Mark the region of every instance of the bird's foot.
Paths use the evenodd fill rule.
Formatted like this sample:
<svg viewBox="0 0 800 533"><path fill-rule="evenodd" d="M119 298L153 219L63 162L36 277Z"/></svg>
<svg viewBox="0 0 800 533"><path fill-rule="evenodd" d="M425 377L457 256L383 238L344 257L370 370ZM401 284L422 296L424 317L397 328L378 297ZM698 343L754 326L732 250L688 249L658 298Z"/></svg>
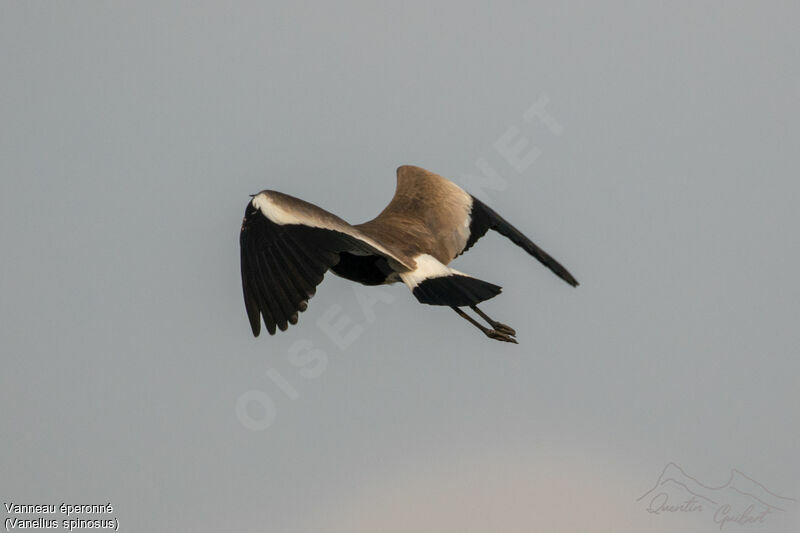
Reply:
<svg viewBox="0 0 800 533"><path fill-rule="evenodd" d="M516 331L509 326L499 322L494 322L490 324L492 325L493 329L501 333L511 336L516 336Z"/></svg>
<svg viewBox="0 0 800 533"><path fill-rule="evenodd" d="M500 341L506 342L510 342L516 344L518 344L517 340L511 336L511 335L501 331L493 329L494 330L490 330L486 329L485 333L489 338Z"/></svg>

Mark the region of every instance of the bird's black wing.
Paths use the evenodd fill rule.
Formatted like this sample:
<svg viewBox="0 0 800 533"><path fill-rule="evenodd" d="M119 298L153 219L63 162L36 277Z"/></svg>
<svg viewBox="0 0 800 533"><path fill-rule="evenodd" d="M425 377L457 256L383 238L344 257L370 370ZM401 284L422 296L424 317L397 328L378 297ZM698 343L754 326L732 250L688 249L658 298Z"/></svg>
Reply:
<svg viewBox="0 0 800 533"><path fill-rule="evenodd" d="M286 195L269 191L260 193L247 206L240 233L240 254L242 285L246 311L254 335L259 336L262 316L268 332L273 335L277 328L285 332L289 324L296 324L299 312L304 311L327 270L338 263L340 251L364 255L378 255L389 260L397 260L390 252L360 234L344 221L317 207Z"/></svg>
<svg viewBox="0 0 800 533"><path fill-rule="evenodd" d="M573 286L578 286L578 281L563 266L492 209L473 196L470 217L469 237L461 253L465 252L474 245L476 241L486 234L489 229L493 229L508 238L526 251L563 280Z"/></svg>

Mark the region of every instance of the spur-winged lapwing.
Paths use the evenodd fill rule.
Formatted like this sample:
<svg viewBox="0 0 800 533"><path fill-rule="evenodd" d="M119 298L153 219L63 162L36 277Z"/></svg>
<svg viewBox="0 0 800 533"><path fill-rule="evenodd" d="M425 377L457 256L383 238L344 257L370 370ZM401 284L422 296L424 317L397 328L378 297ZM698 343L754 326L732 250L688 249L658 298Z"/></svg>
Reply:
<svg viewBox="0 0 800 533"><path fill-rule="evenodd" d="M338 276L366 285L377 285L403 281L421 303L450 307L492 339L516 343L514 329L494 320L478 309L477 304L501 293L501 287L465 274L446 266L455 258L466 251L491 228L522 248L570 285L577 286L578 282L565 268L489 207L450 181L436 174L415 166L402 166L397 169L397 187L391 202L376 218L363 224L351 225L340 218L314 205L282 193L266 190L254 195L246 208L240 234L241 272L245 306L253 334L259 336L262 318L270 335L298 322L298 313L306 310L309 301L328 269ZM489 324L489 329L465 312L461 307L469 307Z"/></svg>

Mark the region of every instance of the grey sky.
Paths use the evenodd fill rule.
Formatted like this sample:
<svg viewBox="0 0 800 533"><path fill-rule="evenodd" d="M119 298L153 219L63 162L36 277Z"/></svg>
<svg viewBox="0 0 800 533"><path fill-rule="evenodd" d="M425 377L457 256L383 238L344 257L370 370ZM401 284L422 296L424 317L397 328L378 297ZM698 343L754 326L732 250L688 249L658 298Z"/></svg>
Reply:
<svg viewBox="0 0 800 533"><path fill-rule="evenodd" d="M797 318L800 314L798 216L800 53L797 2L565 3L340 3L84 2L4 2L0 8L0 284L0 402L0 494L5 503L112 503L124 531L271 531L484 530L502 523L505 531L719 531L710 514L653 515L636 499L652 486L669 460L708 485L722 485L736 467L779 495L800 499ZM485 238L454 267L505 287L485 310L518 330L519 347L489 341L449 310L419 306L404 286L357 290L329 274L297 326L282 334L252 339L241 299L237 233L248 194L267 188L302 197L356 224L376 215L393 194L395 168L402 163L422 166L468 186L488 163L502 181L472 191L563 263L582 283L573 290L499 235ZM235 406L248 390L274 402L274 419L265 431L248 430ZM516 170L494 145L503 137L526 140L538 156ZM750 527L759 531L793 531L800 520L796 507ZM311 343L328 365L296 366L292 350ZM343 319L351 336L342 349L320 323ZM560 129L523 114L541 99ZM364 297L381 300L364 315Z"/></svg>

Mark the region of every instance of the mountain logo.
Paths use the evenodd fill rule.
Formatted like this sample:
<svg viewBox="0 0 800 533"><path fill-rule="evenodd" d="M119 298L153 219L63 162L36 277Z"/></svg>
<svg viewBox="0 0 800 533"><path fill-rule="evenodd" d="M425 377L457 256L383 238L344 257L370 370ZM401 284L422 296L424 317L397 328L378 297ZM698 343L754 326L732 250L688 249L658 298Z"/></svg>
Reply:
<svg viewBox="0 0 800 533"><path fill-rule="evenodd" d="M656 515L672 513L690 513L710 515L721 531L726 525L735 524L742 526L762 524L769 520L770 515L794 511L797 503L795 499L779 495L737 469L732 469L728 481L723 485L716 487L707 485L690 476L677 464L670 462L665 466L653 487L635 500L644 504L647 512Z"/></svg>

